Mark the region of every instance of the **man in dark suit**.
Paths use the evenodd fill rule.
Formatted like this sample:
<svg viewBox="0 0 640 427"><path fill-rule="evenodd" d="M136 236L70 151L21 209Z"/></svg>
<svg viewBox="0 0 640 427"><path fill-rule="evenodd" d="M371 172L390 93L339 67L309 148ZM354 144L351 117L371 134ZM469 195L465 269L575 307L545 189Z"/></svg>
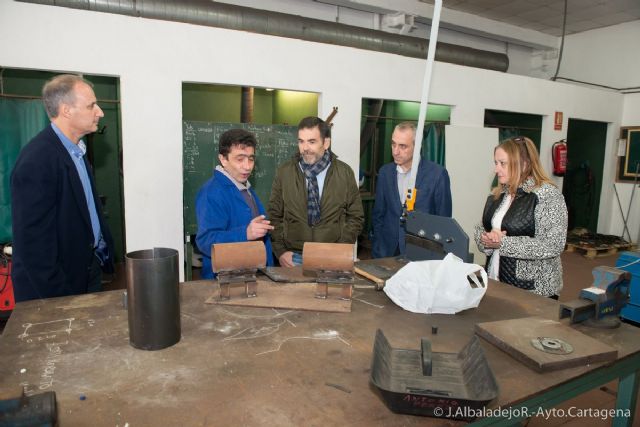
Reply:
<svg viewBox="0 0 640 427"><path fill-rule="evenodd" d="M391 146L394 162L382 166L378 175L376 189L376 196L373 211L373 234L372 257L377 258L395 256L405 253L405 232L400 223L403 205L405 201L413 160L413 155L416 127L412 122L403 122L396 126L393 133ZM452 203L449 176L447 170L433 162L420 158L415 185L417 191L415 209L429 214L452 217Z"/></svg>
<svg viewBox="0 0 640 427"><path fill-rule="evenodd" d="M16 301L72 295L101 290L101 272L113 272L113 245L112 238L102 212L90 166L85 157L86 147L81 138L97 130L99 119L104 115L98 104L90 83L76 75L59 75L47 82L43 89L43 101L51 123L23 148L16 162L11 177L13 244L13 264L12 277Z"/></svg>

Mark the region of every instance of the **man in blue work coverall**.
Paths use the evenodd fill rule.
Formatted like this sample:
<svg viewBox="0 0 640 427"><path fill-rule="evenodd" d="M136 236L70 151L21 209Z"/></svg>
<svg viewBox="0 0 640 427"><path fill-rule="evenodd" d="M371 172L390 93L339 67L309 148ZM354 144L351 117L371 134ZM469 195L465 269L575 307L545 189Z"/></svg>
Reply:
<svg viewBox="0 0 640 427"><path fill-rule="evenodd" d="M216 167L213 175L200 189L196 198L196 213L198 225L196 243L203 255L203 265L201 277L205 279L214 278L215 274L212 269L211 246L217 243L230 243L260 240L264 243L266 254L267 266L273 265L271 241L269 231L273 229L265 215L265 210L248 180L255 164L256 139L253 134L242 129L231 129L220 136L218 157L220 164Z"/></svg>

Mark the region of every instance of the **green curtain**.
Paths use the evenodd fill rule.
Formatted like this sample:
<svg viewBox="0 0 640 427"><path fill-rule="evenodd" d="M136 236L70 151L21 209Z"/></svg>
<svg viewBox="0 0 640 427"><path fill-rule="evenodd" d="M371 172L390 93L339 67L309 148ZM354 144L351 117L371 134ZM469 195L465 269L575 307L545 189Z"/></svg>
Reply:
<svg viewBox="0 0 640 427"><path fill-rule="evenodd" d="M540 131L536 129L510 127L512 128L499 128L499 142L504 141L505 139L518 137L522 136L530 138L536 147L539 153L540 149L540 141L541 135Z"/></svg>
<svg viewBox="0 0 640 427"><path fill-rule="evenodd" d="M1 154L0 159L0 244L12 241L11 214L10 175L20 150L38 133L49 123L48 119L41 100L0 98L0 150Z"/></svg>
<svg viewBox="0 0 640 427"><path fill-rule="evenodd" d="M426 124L423 135L423 140L421 150L421 156L426 159L430 160L442 166L445 166L445 141L444 124L440 123L429 123L431 124Z"/></svg>
<svg viewBox="0 0 640 427"><path fill-rule="evenodd" d="M505 140L505 139L514 138L520 136L522 136L522 132L520 131L516 128L499 128L499 139L498 143ZM528 135L523 135L526 136Z"/></svg>

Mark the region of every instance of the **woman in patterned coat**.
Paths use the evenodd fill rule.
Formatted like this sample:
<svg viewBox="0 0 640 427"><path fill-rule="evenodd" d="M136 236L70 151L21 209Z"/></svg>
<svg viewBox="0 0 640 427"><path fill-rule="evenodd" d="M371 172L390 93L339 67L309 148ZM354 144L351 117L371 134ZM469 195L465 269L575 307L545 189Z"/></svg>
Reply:
<svg viewBox="0 0 640 427"><path fill-rule="evenodd" d="M475 239L478 246L487 256L487 270L489 277L538 294L556 299L563 286L560 254L564 249L567 230L567 208L562 194L544 171L534 144L529 138L519 137L505 140L494 149L495 172L498 180L498 185L489 196L485 205L481 223L476 226Z"/></svg>

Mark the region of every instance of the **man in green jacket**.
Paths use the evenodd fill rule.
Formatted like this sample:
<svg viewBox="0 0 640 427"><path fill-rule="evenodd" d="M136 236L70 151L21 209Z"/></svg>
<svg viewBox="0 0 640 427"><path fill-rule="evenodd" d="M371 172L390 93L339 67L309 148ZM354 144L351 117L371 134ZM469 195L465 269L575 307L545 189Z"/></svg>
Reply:
<svg viewBox="0 0 640 427"><path fill-rule="evenodd" d="M358 235L363 228L364 216L362 204L354 173L348 165L338 159L329 149L331 142L329 125L317 117L306 117L298 124L298 140L299 154L279 167L272 188L268 211L269 219L274 227L272 234L272 242L273 250L281 266L290 267L301 264L301 253L305 242L341 243L355 243Z"/></svg>

